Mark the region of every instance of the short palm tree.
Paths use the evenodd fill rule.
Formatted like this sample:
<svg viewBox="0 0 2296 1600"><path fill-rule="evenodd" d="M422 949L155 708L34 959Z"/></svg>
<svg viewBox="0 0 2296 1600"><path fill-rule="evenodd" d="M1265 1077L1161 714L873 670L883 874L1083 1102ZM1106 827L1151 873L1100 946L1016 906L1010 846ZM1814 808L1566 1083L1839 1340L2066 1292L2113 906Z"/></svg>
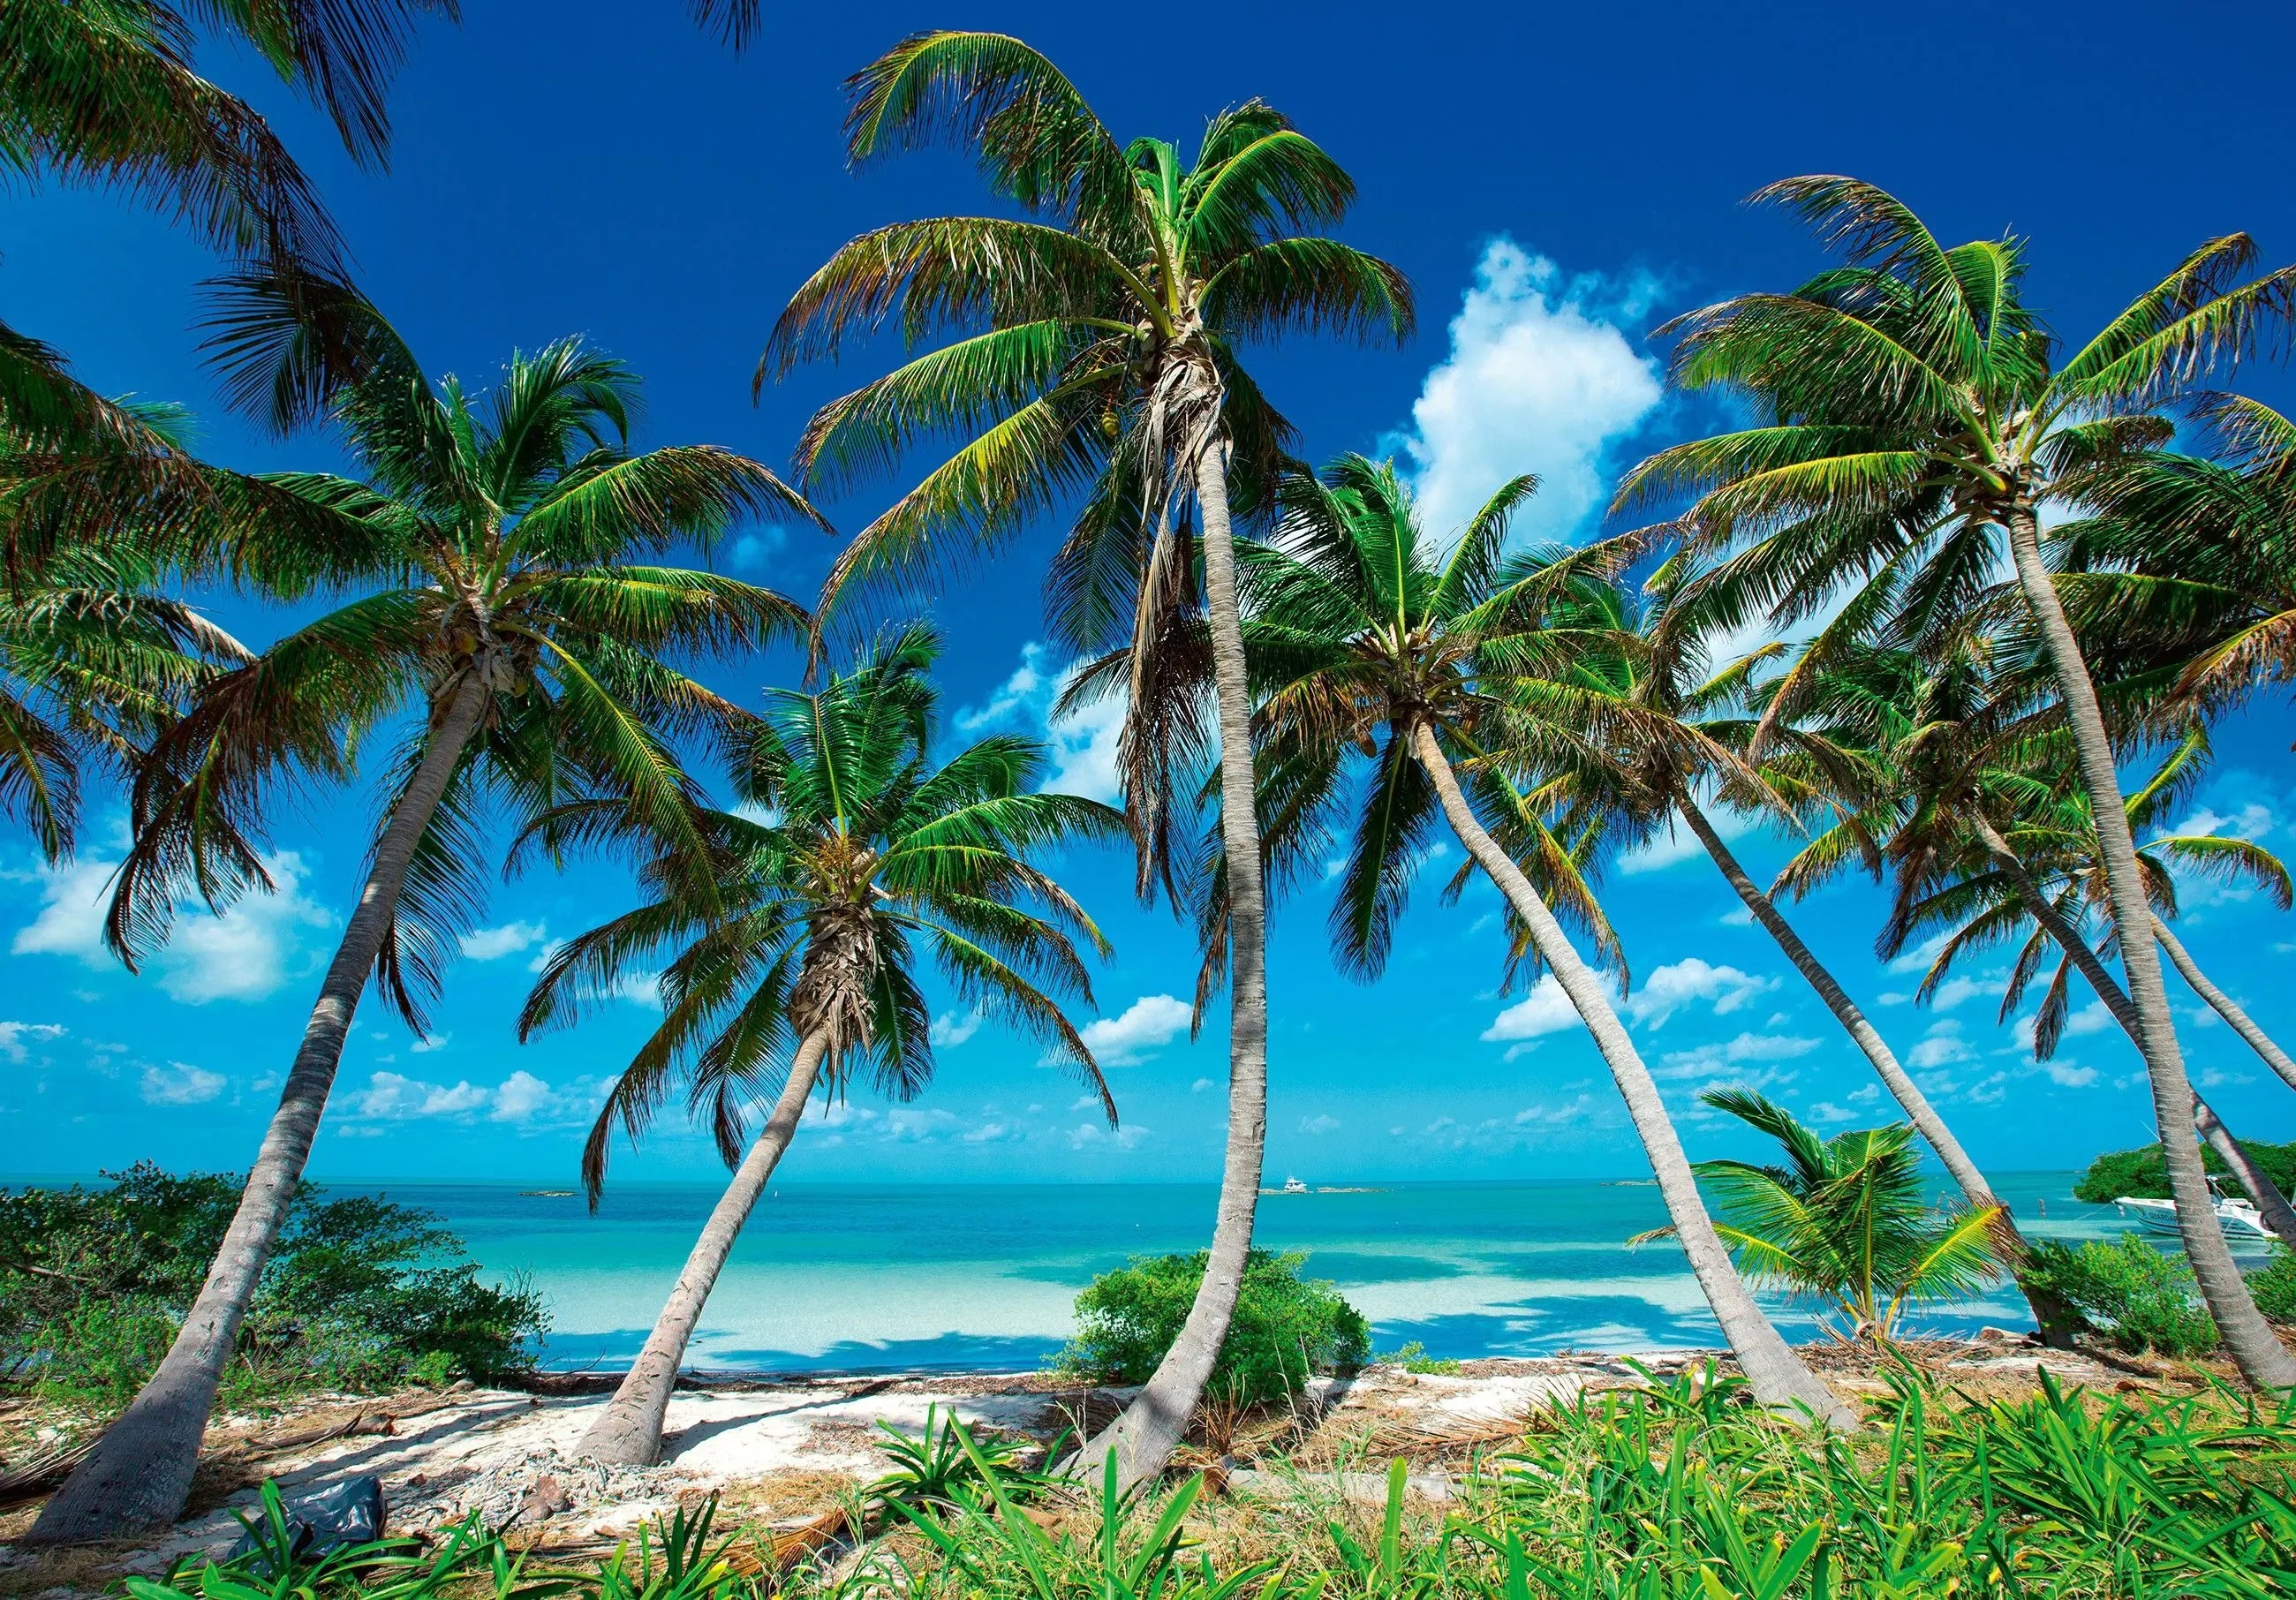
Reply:
<svg viewBox="0 0 2296 1600"><path fill-rule="evenodd" d="M1913 1128L1905 1124L1843 1132L1824 1139L1782 1106L1751 1090L1718 1090L1700 1096L1704 1102L1777 1140L1785 1159L1781 1166L1719 1160L1698 1162L1696 1174L1718 1195L1728 1219L1718 1229L1748 1275L1823 1304L1842 1321L1836 1336L1887 1343L1905 1310L1918 1304L1967 1298L2001 1277L2003 1268L1991 1252L1992 1218L1984 1208L1932 1209L1927 1202ZM1637 1236L1636 1243L1672 1233L1663 1229Z"/></svg>
<svg viewBox="0 0 2296 1600"><path fill-rule="evenodd" d="M1584 660L1628 645L1603 611L1574 603L1573 586L1606 560L1603 553L1505 554L1510 519L1537 485L1519 477L1489 500L1445 556L1419 526L1413 498L1391 465L1346 455L1317 476L1287 479L1275 543L1245 546L1246 642L1261 690L1267 741L1278 759L1336 767L1367 751L1373 762L1332 922L1341 964L1368 976L1379 972L1438 812L1501 894L1587 1026L1620 1088L1694 1275L1759 1399L1774 1406L1804 1404L1824 1417L1845 1413L1761 1314L1717 1235L1656 1085L1595 973L1578 955L1546 898L1478 815L1455 766L1543 774L1611 762L1619 750L1661 746L1679 770L1731 765L1726 755L1694 731L1582 680ZM1537 851L1548 880L1582 886L1564 851ZM1485 802L1521 829L1524 812L1510 788Z"/></svg>
<svg viewBox="0 0 2296 1600"><path fill-rule="evenodd" d="M724 652L805 633L806 611L777 593L709 572L646 563L651 553L711 537L747 513L808 509L767 469L718 447L681 445L635 455L624 446L637 385L620 364L570 341L512 360L491 397L474 397L452 377L432 385L386 323L369 310L358 334L364 370L331 394L332 415L365 476L282 473L268 480L311 514L297 521L226 528L213 542L234 551L241 572L275 594L349 594L348 601L207 684L144 760L131 799L135 838L118 878L107 936L131 965L166 936L179 897L196 891L216 908L266 881L261 849L266 805L299 776L349 777L354 752L411 709L359 899L325 977L236 1214L180 1333L152 1378L42 1514L31 1537L62 1543L166 1525L181 1509L215 1389L310 1151L355 1010L371 976L414 1024L480 897L485 813L538 814L569 799L607 794L670 836L691 826L692 800L668 741L738 726L738 710L675 668L672 657ZM272 357L280 387L315 381L295 366L313 352L285 304L250 301L239 325L243 357Z"/></svg>
<svg viewBox="0 0 2296 1600"><path fill-rule="evenodd" d="M1084 498L1087 506L1055 563L1051 589L1056 631L1080 651L1129 642L1135 652L1123 761L1146 890L1166 866L1177 763L1203 745L1193 697L1209 676L1218 723L1233 957L1229 1141L1210 1262L1194 1309L1168 1358L1117 1425L1086 1448L1089 1460L1119 1442L1127 1483L1160 1473L1203 1391L1234 1308L1254 1223L1266 1125L1265 897L1250 778L1250 704L1236 603L1231 527L1231 479L1248 505L1275 476L1288 431L1238 361L1242 345L1295 331L1403 338L1412 326L1408 289L1394 267L1313 231L1337 223L1353 200L1353 184L1331 159L1273 109L1254 102L1211 119L1192 163L1159 138L1119 144L1072 85L1042 55L1006 36L943 31L911 37L855 77L847 130L855 162L944 140L972 152L993 192L1029 217L953 217L893 225L855 238L799 289L778 321L758 376L836 354L848 338L895 322L912 342L950 329L960 336L821 409L798 448L809 485L837 484L939 439L966 441L856 537L832 572L822 609L851 586L997 545L1037 515ZM1201 594L1203 623L1185 625Z"/></svg>
<svg viewBox="0 0 2296 1600"><path fill-rule="evenodd" d="M930 629L912 626L813 695L781 691L742 743L733 779L740 798L769 819L715 811L703 823L707 852L691 857L682 836L650 868L660 897L561 948L545 968L521 1020L521 1038L571 1019L582 1001L614 994L629 974L674 951L660 979L664 1020L614 1085L585 1150L584 1173L594 1202L617 1123L636 1137L682 1069L736 1174L704 1228L644 1350L578 1448L584 1456L615 1463L652 1464L680 1364L717 1276L816 1090L836 1099L864 1072L882 1092L907 1100L930 1082L935 1063L915 964L927 952L962 999L1033 1036L1086 1079L1114 1120L1114 1105L1090 1051L1053 995L1092 999L1076 939L1107 954L1098 928L1030 857L1077 841L1127 837L1122 814L1086 799L1030 792L1050 769L1047 748L1022 736L985 738L935 766L928 744L936 697L926 676L939 646ZM780 1076L779 1095L756 1139L742 1155L740 1100ZM595 809L617 825L623 812L610 803Z"/></svg>
<svg viewBox="0 0 2296 1600"><path fill-rule="evenodd" d="M1638 465L1621 487L1621 506L1690 492L1685 522L1718 548L1752 540L1734 560L1780 618L1809 614L1846 587L1857 594L1820 645L1882 630L1911 641L1955 626L1989 587L2005 542L2098 820L2105 876L2119 923L2140 925L2146 905L2102 703L2041 549L2044 509L2078 505L2128 457L2158 447L2169 431L2158 410L2270 332L2296 304L2296 268L2242 281L2256 253L2242 234L2208 242L2080 348L2063 353L2022 297L2023 244L2013 238L1946 247L1894 196L1846 176L1788 179L1761 193L1794 208L1849 258L1792 293L1744 295L1679 318L1672 375L1683 387L1733 391L1763 414L1758 426L1666 449ZM2199 1150L2181 1136L2193 1100L2152 941L2134 939L2121 948L2185 1244L2204 1298L2244 1376L2260 1388L2296 1387L2296 1360L2258 1312L2214 1219Z"/></svg>

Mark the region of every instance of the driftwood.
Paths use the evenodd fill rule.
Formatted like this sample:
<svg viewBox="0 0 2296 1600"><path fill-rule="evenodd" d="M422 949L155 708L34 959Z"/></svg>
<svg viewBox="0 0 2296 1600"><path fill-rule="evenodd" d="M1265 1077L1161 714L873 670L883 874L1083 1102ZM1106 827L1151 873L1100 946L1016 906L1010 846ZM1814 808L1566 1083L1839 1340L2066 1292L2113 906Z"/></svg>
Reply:
<svg viewBox="0 0 2296 1600"><path fill-rule="evenodd" d="M417 1412L396 1413L367 1409L337 1423L259 1435L247 1440L247 1448L258 1454L274 1454L348 1437L361 1436L388 1436L395 1433L397 1422L401 1416L421 1414Z"/></svg>

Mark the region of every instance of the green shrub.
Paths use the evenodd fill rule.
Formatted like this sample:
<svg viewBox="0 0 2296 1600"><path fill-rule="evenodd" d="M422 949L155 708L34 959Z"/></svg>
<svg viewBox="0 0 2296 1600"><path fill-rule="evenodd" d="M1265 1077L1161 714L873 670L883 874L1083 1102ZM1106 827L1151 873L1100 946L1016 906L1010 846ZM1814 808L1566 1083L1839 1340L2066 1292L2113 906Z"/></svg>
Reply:
<svg viewBox="0 0 2296 1600"><path fill-rule="evenodd" d="M2272 1322L2296 1325L2296 1254L2285 1246L2275 1243L2266 1267L2248 1280L2259 1309Z"/></svg>
<svg viewBox="0 0 2296 1600"><path fill-rule="evenodd" d="M1395 1350L1374 1357L1375 1360L1399 1366L1410 1374L1431 1375L1456 1375L1462 1371L1462 1363L1456 1359L1429 1357L1422 1342L1411 1340Z"/></svg>
<svg viewBox="0 0 2296 1600"><path fill-rule="evenodd" d="M242 1404L312 1389L374 1390L409 1382L489 1381L531 1366L546 1322L539 1297L521 1284L493 1287L431 1214L366 1196L326 1202L308 1184L299 1189L243 1326L223 1396ZM241 1179L230 1174L170 1175L144 1163L109 1177L111 1187L0 1191L0 1374L32 1382L48 1397L104 1410L126 1403L158 1364L198 1289L239 1200Z"/></svg>
<svg viewBox="0 0 2296 1600"><path fill-rule="evenodd" d="M1238 1304L1207 1391L1235 1405L1271 1404L1300 1391L1311 1373L1358 1368L1369 1356L1369 1324L1325 1281L1303 1279L1299 1274L1307 1256L1253 1249L1249 1254ZM1209 1252L1192 1254L1136 1258L1124 1268L1102 1275L1076 1299L1078 1334L1055 1359L1059 1371L1096 1384L1145 1383L1180 1333L1201 1282Z"/></svg>
<svg viewBox="0 0 2296 1600"><path fill-rule="evenodd" d="M2155 1145L2102 1154L2093 1161L2073 1190L2076 1197L2089 1203L2104 1204L2120 1198L2171 1198L2161 1147ZM2296 1143L2275 1145L2243 1140L2244 1148L2261 1171L2285 1194L2296 1195ZM2210 1173L2224 1174L2228 1170L2213 1149L2202 1148L2205 1167Z"/></svg>
<svg viewBox="0 0 2296 1600"><path fill-rule="evenodd" d="M2216 1347L2218 1332L2197 1295L2195 1280L2185 1258L2162 1252L2132 1232L2115 1242L2088 1242L2075 1249L2052 1241L2035 1245L2031 1268L2044 1288L2053 1291L2115 1349L2176 1357L2202 1353Z"/></svg>

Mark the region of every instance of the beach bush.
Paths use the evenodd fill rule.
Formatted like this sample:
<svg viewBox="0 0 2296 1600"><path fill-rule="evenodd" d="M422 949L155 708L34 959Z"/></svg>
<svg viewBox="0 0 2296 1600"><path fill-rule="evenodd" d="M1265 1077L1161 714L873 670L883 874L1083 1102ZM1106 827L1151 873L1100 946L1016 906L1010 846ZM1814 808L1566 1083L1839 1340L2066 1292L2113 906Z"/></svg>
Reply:
<svg viewBox="0 0 2296 1600"><path fill-rule="evenodd" d="M227 1403L257 1403L314 1389L372 1391L414 1382L492 1381L531 1366L546 1323L539 1296L518 1284L494 1287L430 1213L367 1196L329 1201L308 1184L296 1193L279 1245L266 1268L224 1383ZM0 1189L0 1370L49 1399L105 1411L124 1404L159 1363L197 1291L238 1202L242 1179L234 1174L170 1175L147 1163L107 1176L109 1187Z"/></svg>
<svg viewBox="0 0 2296 1600"><path fill-rule="evenodd" d="M2136 1149L2103 1153L2094 1160L2074 1187L2075 1197L2090 1203L2105 1204L2121 1197L2165 1199L2171 1197L2161 1151L2155 1144ZM2296 1142L2275 1145L2243 1140L2242 1145L2261 1171L2285 1194L2296 1195ZM2205 1169L2212 1174L2226 1175L2227 1169L2213 1149L2202 1148Z"/></svg>
<svg viewBox="0 0 2296 1600"><path fill-rule="evenodd" d="M1234 1407L1278 1403L1299 1392L1312 1374L1354 1370L1369 1358L1369 1325L1329 1282L1302 1277L1306 1255L1255 1249L1250 1251L1235 1313L1206 1392ZM1085 1383L1112 1384L1144 1383L1170 1348L1185 1323L1206 1267L1208 1251L1134 1259L1126 1268L1101 1275L1076 1298L1077 1334L1054 1360L1057 1370Z"/></svg>
<svg viewBox="0 0 2296 1600"><path fill-rule="evenodd" d="M2216 1348L2217 1328L2199 1299L2190 1266L2181 1255L2169 1255L2132 1232L2113 1242L2089 1242L2074 1248L2052 1241L2034 1245L2031 1268L2040 1285L2054 1292L2100 1336L2117 1349L2175 1357L2198 1355Z"/></svg>
<svg viewBox="0 0 2296 1600"><path fill-rule="evenodd" d="M2271 1321L2296 1325L2296 1255L2284 1245L2275 1243L2266 1267L2250 1279L2250 1287L2260 1311Z"/></svg>

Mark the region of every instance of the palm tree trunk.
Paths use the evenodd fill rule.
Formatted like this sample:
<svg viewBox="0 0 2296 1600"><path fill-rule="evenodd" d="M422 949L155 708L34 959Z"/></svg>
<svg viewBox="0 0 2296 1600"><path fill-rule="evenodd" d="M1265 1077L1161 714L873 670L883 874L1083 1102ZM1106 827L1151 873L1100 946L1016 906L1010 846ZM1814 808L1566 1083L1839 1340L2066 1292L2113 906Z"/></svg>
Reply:
<svg viewBox="0 0 2296 1600"><path fill-rule="evenodd" d="M1977 831L2010 880L2029 913L2063 950L2094 989L2133 1044L2142 1050L2139 1013L2086 941L2041 891L2005 840L1980 814L1974 818ZM2255 1164L2209 1106L2194 1093L2194 1121L2202 1135L2224 1161L2276 1235L2296 1250L2296 1210ZM2208 1217L2219 1242L2223 1243L2222 1224L2215 1218L2212 1199Z"/></svg>
<svg viewBox="0 0 2296 1600"><path fill-rule="evenodd" d="M1745 870L1687 792L1677 796L1677 808L1758 923L1765 929L1866 1056L1880 1079L1940 1160L1973 1210L1992 1210L1996 1218L1988 1231L1997 1258L2011 1271L2032 1310L2045 1343L2070 1350L2079 1321L2056 1296L2027 1281L2024 1268L2030 1251L2008 1210L1993 1193L1983 1175L1876 1030Z"/></svg>
<svg viewBox="0 0 2296 1600"><path fill-rule="evenodd" d="M1079 1453L1078 1468L1093 1471L1111 1448L1119 1450L1120 1484L1128 1489L1163 1472L1211 1374L1232 1320L1250 1245L1263 1167L1267 1107L1265 909L1259 828L1256 814L1250 702L1225 475L1226 445L1215 439L1206 443L1192 464L1201 531L1220 744L1222 838L1227 874L1232 998L1227 1142L1217 1218L1206 1270L1184 1327L1149 1381L1121 1416Z"/></svg>
<svg viewBox="0 0 2296 1600"><path fill-rule="evenodd" d="M349 1025L390 927L410 861L485 710L489 693L480 672L466 671L430 732L423 758L392 810L360 898L324 979L290 1073L230 1226L182 1327L158 1369L43 1511L24 1542L69 1545L142 1533L169 1526L183 1510L217 1386L304 1170L338 1069Z"/></svg>
<svg viewBox="0 0 2296 1600"><path fill-rule="evenodd" d="M2207 978L2164 923L2156 915L2151 920L2155 938L2194 991L2205 1000L2290 1087L2296 1087L2296 1063L2232 999Z"/></svg>
<svg viewBox="0 0 2296 1600"><path fill-rule="evenodd" d="M2296 1388L2296 1360L2258 1309L2217 1223L2198 1145L2185 1134L2195 1116L2194 1099L2174 1030L2154 941L2142 937L2150 917L2114 758L2095 690L2040 551L2038 522L2033 508L2020 502L2007 516L2008 540L2021 589L2043 637L2087 787L2115 926L2129 934L2119 942L2128 995L2135 1011L2180 1235L2202 1294L2235 1363L2251 1384L2267 1391Z"/></svg>
<svg viewBox="0 0 2296 1600"><path fill-rule="evenodd" d="M791 1139L807 1104L830 1038L826 1030L817 1030L803 1039L774 1109L708 1219L644 1348L608 1405L576 1447L574 1456L614 1465L652 1465L660 1456L665 1415L685 1355L709 1297L737 1238Z"/></svg>
<svg viewBox="0 0 2296 1600"><path fill-rule="evenodd" d="M1529 931L1533 946L1574 1005L1615 1079L1651 1164L1677 1234L1702 1289L1759 1400L1774 1408L1806 1406L1822 1420L1854 1427L1856 1415L1814 1375L1763 1315L1740 1276L1707 1213L1689 1163L1652 1077L1594 972L1587 967L1526 874L1478 822L1429 723L1415 719L1410 732L1413 751L1433 782L1453 831L1497 886Z"/></svg>

